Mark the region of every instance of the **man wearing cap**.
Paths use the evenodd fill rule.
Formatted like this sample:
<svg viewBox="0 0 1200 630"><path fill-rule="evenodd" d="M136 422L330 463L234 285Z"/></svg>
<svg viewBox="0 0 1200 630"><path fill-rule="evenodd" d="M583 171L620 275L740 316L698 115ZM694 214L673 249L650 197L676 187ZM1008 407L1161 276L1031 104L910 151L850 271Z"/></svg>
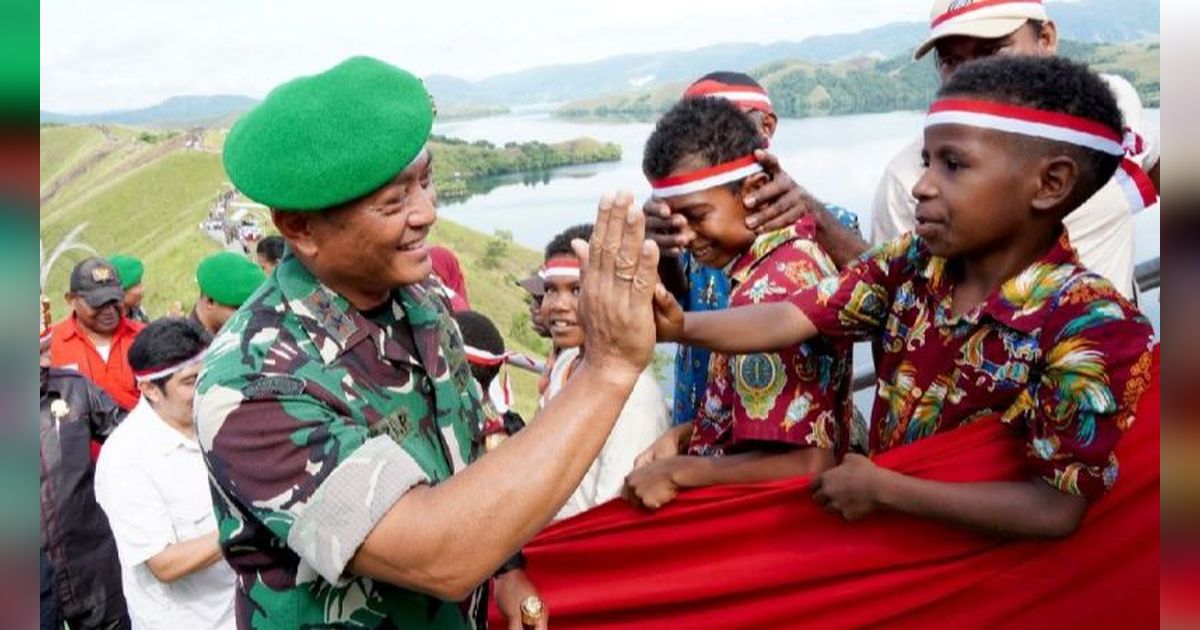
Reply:
<svg viewBox="0 0 1200 630"><path fill-rule="evenodd" d="M524 619L546 628L545 611L514 553L556 513L597 455L654 347L652 301L658 250L644 240L644 221L628 194L603 199L590 249L580 246L586 261L583 291L589 350L573 381L529 428L482 455L482 407L446 297L431 278L427 236L436 218L429 137L433 119L432 101L417 77L372 58L356 57L319 74L281 84L232 128L224 147L224 165L232 181L245 195L272 208L272 220L289 245L283 259L265 285L240 308L213 341L201 372L196 401L197 432L210 471L223 552L239 577L235 609L239 627L483 627L490 576L495 578L497 604L513 628L521 625L521 610L544 613Z"/></svg>
<svg viewBox="0 0 1200 630"><path fill-rule="evenodd" d="M72 309L72 314L54 326L50 354L51 364L56 368L75 369L102 389L125 410L132 409L140 396L127 357L128 348L144 325L124 317L123 304L125 296L116 268L104 258L92 257L81 261L71 273L66 299Z"/></svg>
<svg viewBox="0 0 1200 630"><path fill-rule="evenodd" d="M149 322L149 318L141 307L144 297L143 277L144 273L144 264L139 258L121 254L112 256L109 260L117 271L123 289L125 293L123 304L126 318L144 324Z"/></svg>
<svg viewBox="0 0 1200 630"><path fill-rule="evenodd" d="M51 346L60 329L48 327L48 302L43 301L44 316L40 338L40 502L41 610L44 630L61 630L64 620L73 628L117 629L131 627L121 586L121 576L116 546L107 520L96 501L93 489L94 465L89 446L92 441L105 441L126 414L110 397L76 371L51 367Z"/></svg>
<svg viewBox="0 0 1200 630"><path fill-rule="evenodd" d="M211 334L216 334L235 312L265 280L263 269L244 256L231 252L220 252L203 259L197 268L196 277L200 294L189 318L198 322Z"/></svg>
<svg viewBox="0 0 1200 630"><path fill-rule="evenodd" d="M1159 153L1156 130L1150 130L1137 92L1129 82L1115 75L1101 74L1115 94L1125 120L1127 155L1132 159L1130 180L1119 175L1064 220L1070 239L1084 265L1106 277L1127 297L1134 297L1134 213L1152 202L1133 193L1122 182L1135 181L1145 192L1157 189L1145 171L1157 172ZM937 70L943 83L965 61L1000 54L1027 55L1056 55L1058 36L1041 0L936 0L932 9L931 34L915 52L915 60L934 50ZM873 242L884 243L916 227L916 201L911 191L922 173L922 138L918 137L889 163L878 186L873 205ZM1148 192L1156 200L1157 192Z"/></svg>

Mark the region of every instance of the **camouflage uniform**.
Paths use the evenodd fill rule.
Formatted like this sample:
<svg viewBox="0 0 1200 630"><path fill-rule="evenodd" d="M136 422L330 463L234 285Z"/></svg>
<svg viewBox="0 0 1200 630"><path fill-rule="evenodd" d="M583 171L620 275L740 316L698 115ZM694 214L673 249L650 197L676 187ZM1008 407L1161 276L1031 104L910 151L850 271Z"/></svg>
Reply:
<svg viewBox="0 0 1200 630"><path fill-rule="evenodd" d="M363 314L322 284L294 257L287 255L267 282L247 300L214 340L200 376L195 407L199 439L209 467L223 553L239 576L235 608L239 627L459 628L483 625L487 592L483 584L465 602L453 603L345 572L347 563L373 527L402 494L418 483L437 484L464 468L480 454L482 415L479 392L463 354L461 337L434 280L398 289L383 307Z"/></svg>

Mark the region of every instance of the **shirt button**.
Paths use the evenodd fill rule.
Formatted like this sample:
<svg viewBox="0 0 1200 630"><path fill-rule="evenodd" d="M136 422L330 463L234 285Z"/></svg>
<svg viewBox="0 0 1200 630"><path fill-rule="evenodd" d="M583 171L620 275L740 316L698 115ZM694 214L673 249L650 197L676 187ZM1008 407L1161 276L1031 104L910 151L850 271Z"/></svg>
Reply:
<svg viewBox="0 0 1200 630"><path fill-rule="evenodd" d="M431 385L428 379L422 378L420 382L419 388L422 393L427 395L431 393L432 389Z"/></svg>

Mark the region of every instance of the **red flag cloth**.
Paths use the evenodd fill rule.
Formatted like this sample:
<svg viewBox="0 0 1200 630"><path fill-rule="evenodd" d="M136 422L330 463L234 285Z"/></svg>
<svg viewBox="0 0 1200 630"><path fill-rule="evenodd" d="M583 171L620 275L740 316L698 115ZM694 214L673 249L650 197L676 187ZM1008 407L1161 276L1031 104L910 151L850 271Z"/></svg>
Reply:
<svg viewBox="0 0 1200 630"><path fill-rule="evenodd" d="M1004 540L897 513L879 511L854 524L825 512L812 501L806 478L754 485L716 487L686 492L661 511L648 515L620 499L547 528L524 548L528 573L546 603L553 628L725 628L846 627L865 625L963 627L1147 627L1159 623L1159 370L1156 350L1152 383L1139 405L1136 421L1119 443L1120 478L1112 490L1091 505L1080 529L1063 540ZM957 482L1028 479L1021 441L1010 426L986 420L877 455L877 464L917 477ZM493 603L492 627L504 627Z"/></svg>

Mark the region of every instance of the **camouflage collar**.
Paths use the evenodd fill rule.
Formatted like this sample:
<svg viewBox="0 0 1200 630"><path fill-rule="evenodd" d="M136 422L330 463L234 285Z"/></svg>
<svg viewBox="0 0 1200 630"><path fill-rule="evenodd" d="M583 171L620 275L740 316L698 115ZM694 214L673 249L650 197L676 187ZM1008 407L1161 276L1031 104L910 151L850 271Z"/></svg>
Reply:
<svg viewBox="0 0 1200 630"><path fill-rule="evenodd" d="M388 330L366 318L343 297L322 283L296 258L289 253L279 263L275 276L286 306L297 318L325 363L331 363L358 344L368 340L373 341L380 356L387 359L421 365L433 359L424 340L426 330L435 330L441 313L433 303L435 298L428 283L404 286L394 292L391 299L393 321ZM407 320L416 341L417 357L395 340L394 327Z"/></svg>

